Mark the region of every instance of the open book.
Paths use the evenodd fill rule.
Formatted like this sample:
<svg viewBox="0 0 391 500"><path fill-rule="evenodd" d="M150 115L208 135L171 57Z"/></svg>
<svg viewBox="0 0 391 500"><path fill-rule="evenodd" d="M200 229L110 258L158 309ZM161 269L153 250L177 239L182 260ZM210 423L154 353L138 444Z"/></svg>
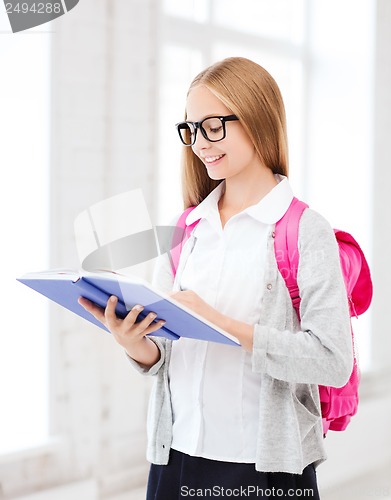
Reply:
<svg viewBox="0 0 391 500"><path fill-rule="evenodd" d="M109 331L77 302L80 295L104 308L110 295L118 296L116 311L118 317L124 318L129 310L137 304L143 305L144 309L138 316L142 319L150 312L154 312L158 315L155 321L162 319L166 321L164 326L150 335L155 336L161 336L174 340L184 337L233 345L240 345L236 338L226 332L190 310L165 294L152 287L148 282L139 278L131 278L113 272L101 271L97 272L75 271L64 271L60 270L34 273L28 273L17 280L101 328Z"/></svg>

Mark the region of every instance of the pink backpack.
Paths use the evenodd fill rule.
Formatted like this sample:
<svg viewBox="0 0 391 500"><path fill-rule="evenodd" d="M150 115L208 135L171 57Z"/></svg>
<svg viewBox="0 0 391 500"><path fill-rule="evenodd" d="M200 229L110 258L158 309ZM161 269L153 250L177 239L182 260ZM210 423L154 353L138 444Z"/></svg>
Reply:
<svg viewBox="0 0 391 500"><path fill-rule="evenodd" d="M292 300L293 305L300 320L300 298L297 280L297 274L299 262L298 240L299 224L302 213L309 206L294 197L284 216L276 223L274 233L276 261L280 272L285 281ZM350 307L350 316L357 316L365 312L371 303L373 290L369 267L364 255L358 244L350 234L339 230L334 230L339 248L341 266ZM345 430L352 416L356 414L358 405L358 389L360 378L356 357L354 357L353 369L349 380L345 386L339 388L319 386L324 435L329 430L341 431ZM181 215L177 223L181 235L178 241L173 242L171 253L173 274L175 276L183 246L199 220L188 226L185 223L187 216L195 207L189 207ZM354 342L352 329L352 341Z"/></svg>

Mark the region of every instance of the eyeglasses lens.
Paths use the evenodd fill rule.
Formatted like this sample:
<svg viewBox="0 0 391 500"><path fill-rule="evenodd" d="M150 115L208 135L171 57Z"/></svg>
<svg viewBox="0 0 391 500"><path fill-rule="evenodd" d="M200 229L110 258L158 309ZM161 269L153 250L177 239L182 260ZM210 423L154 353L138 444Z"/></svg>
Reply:
<svg viewBox="0 0 391 500"><path fill-rule="evenodd" d="M224 129L223 122L218 118L211 118L206 120L201 124L205 132L208 139L213 142L221 140L224 138Z"/></svg>
<svg viewBox="0 0 391 500"><path fill-rule="evenodd" d="M190 145L193 143L195 130L193 125L191 124L185 123L181 123L178 128L182 141L185 145Z"/></svg>
<svg viewBox="0 0 391 500"><path fill-rule="evenodd" d="M215 142L224 139L224 125L222 121L218 118L213 118L204 120L201 125L202 129L208 140ZM193 124L184 122L180 124L178 128L182 141L185 145L189 145L193 144L194 140L195 132L195 128Z"/></svg>

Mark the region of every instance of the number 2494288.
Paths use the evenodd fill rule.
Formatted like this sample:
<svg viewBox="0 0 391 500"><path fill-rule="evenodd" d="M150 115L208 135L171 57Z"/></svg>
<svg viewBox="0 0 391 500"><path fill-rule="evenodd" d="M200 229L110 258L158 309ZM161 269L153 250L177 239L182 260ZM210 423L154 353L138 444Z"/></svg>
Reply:
<svg viewBox="0 0 391 500"><path fill-rule="evenodd" d="M62 13L62 6L60 2L49 2L41 3L43 2L28 4L24 2L22 3L15 3L17 4L7 3L5 5L7 14L17 13L18 14L25 14L29 13L34 14L58 14Z"/></svg>

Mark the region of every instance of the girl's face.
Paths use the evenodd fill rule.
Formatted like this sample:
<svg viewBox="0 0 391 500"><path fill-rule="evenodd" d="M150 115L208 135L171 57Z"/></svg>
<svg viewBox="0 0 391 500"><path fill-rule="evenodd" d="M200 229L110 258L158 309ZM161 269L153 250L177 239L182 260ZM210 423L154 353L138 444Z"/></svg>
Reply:
<svg viewBox="0 0 391 500"><path fill-rule="evenodd" d="M205 166L207 170L209 177L215 180L227 179L239 176L245 175L254 169L259 169L261 165L261 161L257 155L252 142L239 121L231 121L225 123L226 131L226 137L222 140L218 142L210 142L203 137L202 133L198 129L195 143L192 147L194 154L198 156ZM197 122L207 117L214 116L225 116L233 114L211 91L204 86L200 85L192 89L188 96L186 109L187 115L187 120Z"/></svg>

